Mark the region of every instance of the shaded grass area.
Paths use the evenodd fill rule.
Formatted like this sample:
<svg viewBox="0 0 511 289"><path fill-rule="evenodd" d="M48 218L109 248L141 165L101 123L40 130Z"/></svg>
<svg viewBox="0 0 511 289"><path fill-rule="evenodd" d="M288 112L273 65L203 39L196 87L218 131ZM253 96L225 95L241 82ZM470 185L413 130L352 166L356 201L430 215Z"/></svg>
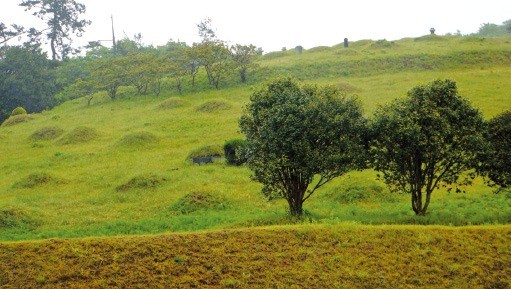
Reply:
<svg viewBox="0 0 511 289"><path fill-rule="evenodd" d="M185 234L115 238L53 240L0 244L0 287L5 288L96 288L106 287L129 288L154 288L158 287L177 288L418 288L508 288L511 284L511 226L450 228L446 227L395 226L367 226L345 225L341 226L295 226Z"/></svg>

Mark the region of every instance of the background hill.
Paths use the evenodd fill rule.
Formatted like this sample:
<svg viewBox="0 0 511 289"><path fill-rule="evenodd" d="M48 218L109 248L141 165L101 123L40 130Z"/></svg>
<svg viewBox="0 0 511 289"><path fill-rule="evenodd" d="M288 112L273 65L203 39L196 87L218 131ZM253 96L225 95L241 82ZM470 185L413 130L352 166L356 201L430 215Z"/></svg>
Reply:
<svg viewBox="0 0 511 289"><path fill-rule="evenodd" d="M293 50L266 54L258 62L258 68L249 72L247 84L239 84L236 75L229 76L219 89L206 88L206 77L201 71L196 88L192 88L185 81L182 95L170 88L158 96L151 94L139 96L132 87L121 87L116 100L112 101L105 92L96 93L88 107L86 98L76 98L48 111L7 120L0 128L0 165L3 172L0 176L0 241L63 237L76 237L139 234L257 226L290 223L285 214L286 204L282 201L265 201L259 192L260 185L250 180L250 171L244 167L227 166L222 159L203 166L194 165L188 158L198 149L217 151L229 139L240 137L237 121L253 89L269 78L280 75L289 75L306 82L334 85L361 98L368 117L379 105L406 94L413 86L441 78L450 78L457 82L461 94L466 97L489 118L511 107L511 38L444 37L429 35L391 42L366 40L351 43L349 48L338 46L312 48L298 55ZM425 217L415 217L410 209L408 196L389 193L382 183L376 181L374 171L354 172L331 183L304 205L310 222L333 224L348 222L367 224L437 224L452 225L509 223L511 219L511 194L496 195L479 180L463 194L434 193L429 215Z"/></svg>

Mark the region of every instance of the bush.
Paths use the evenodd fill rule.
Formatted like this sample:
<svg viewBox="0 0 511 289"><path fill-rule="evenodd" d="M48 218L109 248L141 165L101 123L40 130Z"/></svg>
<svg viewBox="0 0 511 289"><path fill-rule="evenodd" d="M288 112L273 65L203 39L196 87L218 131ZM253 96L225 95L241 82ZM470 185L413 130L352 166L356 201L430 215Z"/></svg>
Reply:
<svg viewBox="0 0 511 289"><path fill-rule="evenodd" d="M23 107L17 107L12 111L10 116L20 115L24 115L28 113L27 112Z"/></svg>
<svg viewBox="0 0 511 289"><path fill-rule="evenodd" d="M245 146L246 146L246 140L242 139L234 139L227 141L224 145L224 151L227 164L231 165L235 165L238 166L244 164L246 161L246 157L243 151Z"/></svg>
<svg viewBox="0 0 511 289"><path fill-rule="evenodd" d="M226 209L226 201L223 196L215 195L205 192L194 192L185 195L178 200L171 208L173 213L185 214L189 214L200 210L215 209Z"/></svg>

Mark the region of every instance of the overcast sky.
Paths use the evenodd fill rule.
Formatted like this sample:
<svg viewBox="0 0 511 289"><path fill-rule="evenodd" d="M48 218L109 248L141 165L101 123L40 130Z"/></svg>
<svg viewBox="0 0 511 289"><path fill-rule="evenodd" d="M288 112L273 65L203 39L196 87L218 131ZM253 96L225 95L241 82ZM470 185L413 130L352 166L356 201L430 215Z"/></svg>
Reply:
<svg viewBox="0 0 511 289"><path fill-rule="evenodd" d="M142 0L76 0L86 5L87 9L86 18L93 21L82 38L75 42L83 44L93 40L111 39L110 15L114 16L117 39L126 36L132 37L136 33L142 33L144 44L162 45L170 39L185 41L189 44L198 41L196 24L206 17L210 17L220 39L234 43L253 44L267 52L276 51L283 47L292 48L301 44L305 49L319 46L331 46L342 42L346 36L349 40L372 39L381 39L394 40L406 37L416 37L428 34L431 27L435 27L437 34L454 33L459 30L464 34L476 32L482 23L492 23L499 24L511 18L511 0L505 0L440 0L414 1L388 0L384 1L372 0L329 1L283 0L236 1L218 0ZM18 5L22 0L1 0L0 9L0 21L8 24L15 23L27 26L36 25L36 19Z"/></svg>

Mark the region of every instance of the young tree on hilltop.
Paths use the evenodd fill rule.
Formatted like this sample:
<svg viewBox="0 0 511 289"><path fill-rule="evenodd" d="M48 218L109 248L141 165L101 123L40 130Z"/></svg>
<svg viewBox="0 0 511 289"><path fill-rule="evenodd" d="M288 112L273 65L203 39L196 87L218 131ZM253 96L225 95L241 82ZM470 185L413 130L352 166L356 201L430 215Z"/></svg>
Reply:
<svg viewBox="0 0 511 289"><path fill-rule="evenodd" d="M373 165L376 170L383 173L383 180L392 190L410 193L411 197L412 208L416 215L425 215L429 206L432 192L440 186L469 184L474 177L474 173L468 173L463 177L466 172L477 167L478 155L486 146L483 136L484 122L481 113L476 109L464 98L458 95L456 83L450 80L438 80L424 86L418 86L409 91L407 98L395 100L390 104L379 108L375 114L372 124L372 133L371 150L373 158Z"/></svg>
<svg viewBox="0 0 511 289"><path fill-rule="evenodd" d="M254 45L243 45L237 44L231 47L232 58L236 64L237 68L239 72L242 84L246 82L246 73L248 69L256 67L255 61L259 55L259 52Z"/></svg>
<svg viewBox="0 0 511 289"><path fill-rule="evenodd" d="M292 79L282 78L271 82L253 94L239 122L241 131L246 135L247 143L246 148L249 166L253 172L253 179L263 184L262 193L269 198L286 198L291 216L299 216L303 214L302 204L321 187L336 177L354 169L363 168L365 152L364 142L365 122L360 102L353 98L340 95L337 90L331 87L321 87L300 85Z"/></svg>
<svg viewBox="0 0 511 289"><path fill-rule="evenodd" d="M80 14L85 13L86 9L85 5L77 2L74 0L24 0L18 5L25 7L26 11L34 9L33 15L45 21L47 26L46 35L50 42L52 57L53 60L66 58L69 53L73 52L71 45L72 42L70 33L73 33L80 37L85 28L85 27L91 23L89 20L79 19Z"/></svg>

